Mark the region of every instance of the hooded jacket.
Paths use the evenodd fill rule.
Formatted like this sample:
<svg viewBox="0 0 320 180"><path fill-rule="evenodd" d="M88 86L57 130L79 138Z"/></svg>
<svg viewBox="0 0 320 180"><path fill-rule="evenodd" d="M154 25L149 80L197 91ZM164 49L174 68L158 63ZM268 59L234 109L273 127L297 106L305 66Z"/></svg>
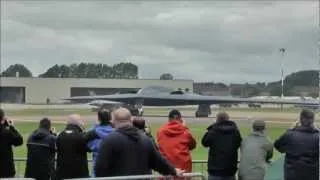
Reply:
<svg viewBox="0 0 320 180"><path fill-rule="evenodd" d="M64 179L79 178L84 178L89 177L88 163L87 158L87 153L89 150L87 147L87 142L85 138L84 134L81 128L76 125L68 124L65 130L61 132L57 138L57 143L56 141L57 149L57 163L56 180Z"/></svg>
<svg viewBox="0 0 320 180"><path fill-rule="evenodd" d="M0 178L10 177L14 177L16 172L15 171L15 167L13 157L13 153L12 146L21 146L23 143L23 139L19 132L12 126L7 127L0 125Z"/></svg>
<svg viewBox="0 0 320 180"><path fill-rule="evenodd" d="M284 174L284 179L287 180L303 180L301 179L310 180L319 180L319 130L315 128L311 127L304 127L300 126L292 129L290 129L277 140L275 141L274 145L277 150L282 153L285 153Z"/></svg>
<svg viewBox="0 0 320 180"><path fill-rule="evenodd" d="M267 162L272 158L273 154L273 145L272 143L266 135L262 132L252 132L247 138L242 141L241 147L241 151L239 169L238 175L241 177L241 180L264 180L265 175L267 167Z"/></svg>
<svg viewBox="0 0 320 180"><path fill-rule="evenodd" d="M55 147L55 143L56 137L49 132L50 131L42 128L38 128L40 129L35 130L28 139L27 144L27 161L25 173L25 177L28 178L32 178L42 180L47 180L54 177L54 161L56 148Z"/></svg>
<svg viewBox="0 0 320 180"><path fill-rule="evenodd" d="M187 172L192 172L192 160L191 156L190 151L196 148L196 142L194 138L187 127L183 125L180 121L176 120L172 120L165 124L158 130L157 135L157 140L159 149L162 155L172 164L177 168L183 169Z"/></svg>
<svg viewBox="0 0 320 180"><path fill-rule="evenodd" d="M155 148L150 139L145 134L134 127L130 126L122 127L111 133L104 139L101 145L101 149L97 159L95 168L96 176L99 177L125 176L134 175L143 175L152 173L152 169L162 174L167 175L176 175L175 168L168 163L160 154Z"/></svg>
<svg viewBox="0 0 320 180"><path fill-rule="evenodd" d="M220 121L215 123L207 128L208 131L205 134L202 139L202 145L205 147L209 147L208 164L208 171L209 175L214 176L234 176L237 170L238 154L238 150L241 144L242 139L238 128L234 122L227 120L229 121Z"/></svg>
<svg viewBox="0 0 320 180"><path fill-rule="evenodd" d="M98 154L99 156L100 145L103 139L107 137L114 129L111 125L96 125L93 129L89 130L87 134L85 136L86 142L87 140L87 145L88 149L92 152L92 160L93 158L92 166L93 170L92 168L93 178L95 175L94 168L96 161Z"/></svg>

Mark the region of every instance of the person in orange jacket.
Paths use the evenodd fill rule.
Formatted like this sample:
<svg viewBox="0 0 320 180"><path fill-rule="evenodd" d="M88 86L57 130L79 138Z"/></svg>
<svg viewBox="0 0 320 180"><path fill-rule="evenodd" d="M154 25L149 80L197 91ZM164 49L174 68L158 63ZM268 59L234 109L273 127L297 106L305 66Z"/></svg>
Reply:
<svg viewBox="0 0 320 180"><path fill-rule="evenodd" d="M189 128L185 125L185 121L183 120L180 111L173 109L169 114L169 121L161 127L157 132L157 139L159 150L164 157L174 166L183 170L187 173L192 172L192 160L190 152L191 150L195 149L197 144L195 139L190 132Z"/></svg>

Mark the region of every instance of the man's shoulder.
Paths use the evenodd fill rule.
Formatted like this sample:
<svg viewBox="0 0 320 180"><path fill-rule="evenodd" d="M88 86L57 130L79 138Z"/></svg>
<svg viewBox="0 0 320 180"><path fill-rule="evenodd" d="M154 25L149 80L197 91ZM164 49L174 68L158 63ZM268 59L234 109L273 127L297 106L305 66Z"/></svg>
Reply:
<svg viewBox="0 0 320 180"><path fill-rule="evenodd" d="M104 141L116 140L122 138L122 134L118 131L116 130L114 131L109 133L108 136L107 135L104 139Z"/></svg>
<svg viewBox="0 0 320 180"><path fill-rule="evenodd" d="M57 138L72 136L73 137L82 137L86 134L85 133L73 130L70 130L66 129L64 130L57 135Z"/></svg>
<svg viewBox="0 0 320 180"><path fill-rule="evenodd" d="M93 129L91 129L84 133L87 138L90 139L95 139L97 136L96 130L92 128Z"/></svg>

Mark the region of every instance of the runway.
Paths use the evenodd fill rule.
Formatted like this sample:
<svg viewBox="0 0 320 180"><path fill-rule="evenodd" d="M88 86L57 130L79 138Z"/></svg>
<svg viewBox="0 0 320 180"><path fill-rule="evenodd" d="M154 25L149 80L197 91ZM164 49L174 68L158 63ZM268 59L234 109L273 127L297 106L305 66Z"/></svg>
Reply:
<svg viewBox="0 0 320 180"><path fill-rule="evenodd" d="M53 122L58 123L65 123L67 119L69 112L74 113L71 111L79 112L79 109L87 109L87 107L82 105L10 105L5 105L7 110L19 111L27 109L37 109L40 111L30 114L29 113L10 116L9 118L16 122L38 122L44 117L50 118ZM299 117L299 113L289 112L283 112L279 111L269 112L261 110L261 112L257 111L231 110L227 112L232 120L239 124L251 124L254 120L258 119L265 120L269 124L278 124L289 125L295 122ZM217 113L217 109L212 111L212 117L204 118L200 118L194 117L195 110L191 108L189 109L185 107L181 110L183 117L187 123L196 124L210 124L215 121L215 114ZM163 123L167 122L167 115L170 108L166 109L162 109L154 110L155 108L149 108L145 110L145 114L144 118L151 123L157 123L155 124ZM82 119L89 124L95 123L97 119L95 111L82 116ZM55 109L57 108L63 111L61 115L56 112L52 115L46 116L46 114L50 114L49 110ZM64 112L68 110L68 113Z"/></svg>
<svg viewBox="0 0 320 180"><path fill-rule="evenodd" d="M208 124L208 125L214 122L215 120L216 119L211 117L207 118L186 117L183 119L187 122L185 123L194 124ZM13 117L9 117L15 122L39 122L39 120L44 117L36 116L23 116L25 117L19 116L15 116ZM168 121L167 117L161 116L144 116L144 117L148 123L153 124L159 124L164 123ZM245 117L239 117L230 119L234 121L238 124L250 124L256 119L253 119ZM66 123L67 117L68 116L51 116L53 117L48 117L55 123ZM289 120L284 121L270 120L265 120L266 123L271 124L276 124L289 125L295 122L296 121L287 121ZM86 124L92 124L96 122L97 121L96 116L81 116L83 120L84 120Z"/></svg>

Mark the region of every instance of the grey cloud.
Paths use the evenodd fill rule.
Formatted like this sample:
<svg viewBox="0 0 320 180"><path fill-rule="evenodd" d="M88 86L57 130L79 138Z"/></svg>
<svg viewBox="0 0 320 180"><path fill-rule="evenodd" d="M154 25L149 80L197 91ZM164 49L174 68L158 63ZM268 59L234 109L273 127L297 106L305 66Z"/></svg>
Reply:
<svg viewBox="0 0 320 180"><path fill-rule="evenodd" d="M89 61L113 64L122 61L131 61L139 65L140 75L144 78L158 78L162 72L169 72L178 78L187 78L204 81L208 80L228 82L242 82L271 81L280 79L280 66L281 57L278 51L279 47L287 47L286 60L286 73L304 69L313 69L317 64L317 6L316 1L302 2L281 2L271 1L230 3L218 1L190 2L175 1L171 2L155 2L136 1L132 2L74 1L65 2L61 1L42 2L38 1L30 2L17 1L13 2L6 1L1 10L1 43L6 44L1 48L2 69L13 63L25 63L37 74L41 73L50 66L56 63L61 64L65 63L69 64L81 61Z"/></svg>

